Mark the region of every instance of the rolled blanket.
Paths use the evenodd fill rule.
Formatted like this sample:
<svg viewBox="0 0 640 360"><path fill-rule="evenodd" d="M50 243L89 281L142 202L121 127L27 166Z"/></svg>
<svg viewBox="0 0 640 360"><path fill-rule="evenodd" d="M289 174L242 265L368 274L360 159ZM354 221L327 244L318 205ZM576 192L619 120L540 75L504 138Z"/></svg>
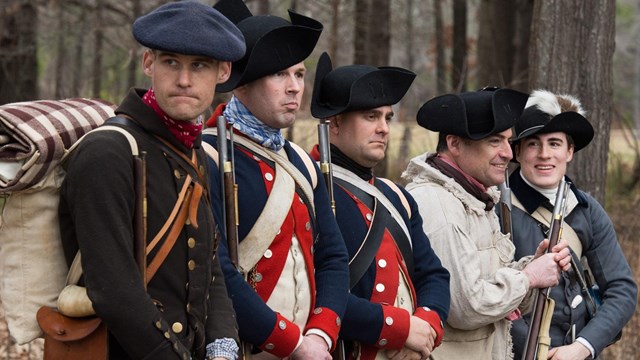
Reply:
<svg viewBox="0 0 640 360"><path fill-rule="evenodd" d="M103 123L108 118L114 116L115 105L100 99L73 98L64 100L44 100L13 103L0 106L0 193L8 193L29 188L42 180L49 170L57 165L69 147L87 132Z"/></svg>

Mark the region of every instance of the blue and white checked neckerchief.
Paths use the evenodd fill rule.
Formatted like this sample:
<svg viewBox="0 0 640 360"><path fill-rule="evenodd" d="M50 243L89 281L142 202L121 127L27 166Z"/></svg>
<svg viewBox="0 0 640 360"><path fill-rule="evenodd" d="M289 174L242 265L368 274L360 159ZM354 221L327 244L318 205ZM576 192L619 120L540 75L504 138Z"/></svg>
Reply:
<svg viewBox="0 0 640 360"><path fill-rule="evenodd" d="M258 119L233 95L230 100L226 105L223 115L228 119L233 119L233 127L254 140L263 146L275 151L279 151L284 145L285 140L279 129L275 129L265 124Z"/></svg>

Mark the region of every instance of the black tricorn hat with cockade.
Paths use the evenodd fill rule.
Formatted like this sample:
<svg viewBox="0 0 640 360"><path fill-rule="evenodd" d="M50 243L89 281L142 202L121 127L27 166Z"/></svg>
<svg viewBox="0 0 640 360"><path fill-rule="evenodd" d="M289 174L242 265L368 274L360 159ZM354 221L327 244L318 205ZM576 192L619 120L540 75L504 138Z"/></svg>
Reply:
<svg viewBox="0 0 640 360"><path fill-rule="evenodd" d="M217 86L215 91L222 92L227 92L262 77L273 74L303 61L312 53L323 29L323 25L314 19L301 15L289 10L290 22L278 16L266 15L253 16L242 0L221 0L213 6L235 24L243 33L246 43L246 52L244 58L232 63L232 70L229 80Z"/></svg>
<svg viewBox="0 0 640 360"><path fill-rule="evenodd" d="M372 109L382 106L397 104L406 93L417 75L409 70L397 67L376 67L365 65L352 65L344 66L333 69L329 55L325 52L321 55L316 68L316 74L311 104L311 112L314 117L321 119L351 111Z"/></svg>
<svg viewBox="0 0 640 360"><path fill-rule="evenodd" d="M426 102L419 110L417 116L417 121L419 125L431 131L455 135L474 140L479 140L511 128L518 120L526 104L529 95L509 88L483 88L478 91L455 94L447 94L436 97Z"/></svg>

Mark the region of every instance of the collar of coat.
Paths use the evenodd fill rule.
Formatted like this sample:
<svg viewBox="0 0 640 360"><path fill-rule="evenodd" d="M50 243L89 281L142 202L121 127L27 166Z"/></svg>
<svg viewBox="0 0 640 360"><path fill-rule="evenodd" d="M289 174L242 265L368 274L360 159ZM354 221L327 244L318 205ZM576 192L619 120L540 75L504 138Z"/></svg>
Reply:
<svg viewBox="0 0 640 360"><path fill-rule="evenodd" d="M530 214L534 212L538 207L543 206L552 211L554 205L550 203L547 197L543 195L534 189L525 182L520 174L520 166L509 176L509 185L512 192L518 199ZM570 189L576 196L579 206L588 207L588 202L584 195L579 191L575 185L575 183L565 176L566 180L571 182Z"/></svg>
<svg viewBox="0 0 640 360"><path fill-rule="evenodd" d="M402 177L406 182L411 182L418 187L422 184L431 183L439 185L455 197L459 199L466 209L471 212L481 215L485 214L485 204L469 193L451 177L445 175L438 170L426 163L426 158L433 153L425 153L412 159L409 164ZM496 204L499 199L499 193L496 186L487 188L487 195L488 193Z"/></svg>

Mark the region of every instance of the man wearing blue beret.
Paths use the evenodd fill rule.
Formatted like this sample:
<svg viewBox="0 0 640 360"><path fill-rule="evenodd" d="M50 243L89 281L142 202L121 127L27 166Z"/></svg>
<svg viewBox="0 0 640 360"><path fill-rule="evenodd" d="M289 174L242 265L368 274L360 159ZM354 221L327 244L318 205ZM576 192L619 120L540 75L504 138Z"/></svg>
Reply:
<svg viewBox="0 0 640 360"><path fill-rule="evenodd" d="M224 246L220 247L221 261L228 287L238 319L240 338L248 345L245 354L256 359L286 358L311 360L332 358L329 351L334 349L347 301L348 279L347 252L330 206L324 182L315 163L304 150L284 139L281 129L292 126L301 104L306 70L303 62L313 50L322 30L322 24L311 18L289 11L290 21L277 16L253 16L241 0L221 0L214 6L236 24L246 38L247 53L243 59L233 63L232 73L228 81L218 86L217 91L234 91L231 100L219 108L207 124L215 127L218 114L223 116L237 134L233 149L238 196L238 263L240 272L233 266ZM213 203L221 197L219 171L214 171L210 177ZM204 140L215 146L217 137L207 135Z"/></svg>
<svg viewBox="0 0 640 360"><path fill-rule="evenodd" d="M152 88L131 90L116 111L115 125L123 128L135 138L139 150L146 153L146 255L146 271L143 277L134 259L134 234L133 217L136 195L131 150L126 138L114 131L93 132L82 141L68 163L68 173L62 186L59 213L65 255L70 263L78 249L82 255L83 281L96 313L108 328L108 358L116 359L237 359L237 328L233 307L228 297L216 250L218 237L208 194L208 160L201 146L203 115L213 100L215 85L229 78L232 62L241 58L246 49L242 33L235 25L213 8L192 0L166 4L139 18L133 23L133 35L139 43L148 48L143 55L143 71L151 80Z"/></svg>

